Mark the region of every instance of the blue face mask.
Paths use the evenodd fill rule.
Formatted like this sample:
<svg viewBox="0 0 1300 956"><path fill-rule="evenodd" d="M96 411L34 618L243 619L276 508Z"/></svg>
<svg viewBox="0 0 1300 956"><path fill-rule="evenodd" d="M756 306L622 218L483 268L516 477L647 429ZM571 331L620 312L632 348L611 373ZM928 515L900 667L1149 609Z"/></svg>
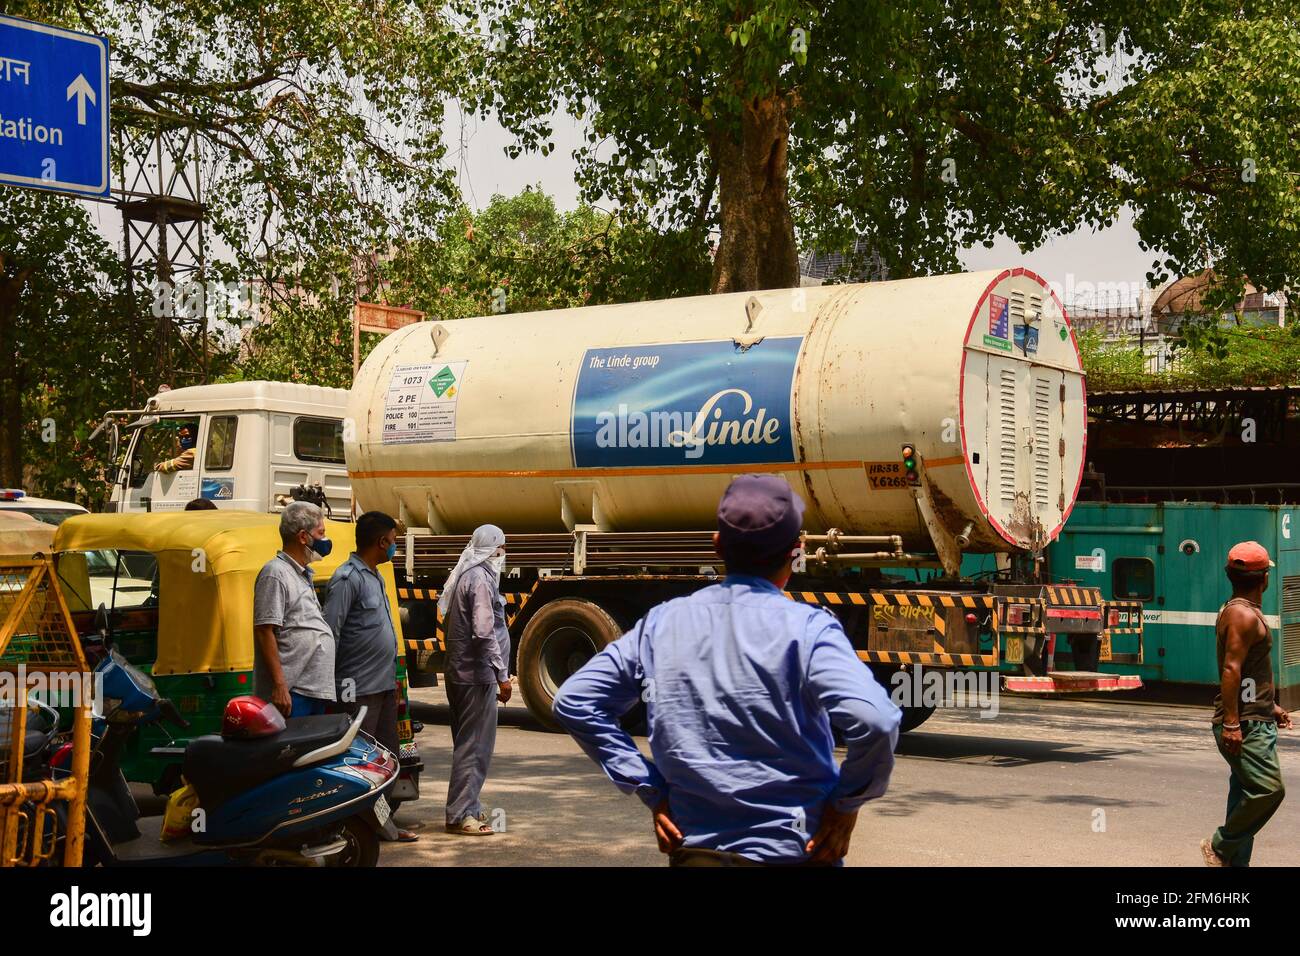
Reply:
<svg viewBox="0 0 1300 956"><path fill-rule="evenodd" d="M388 547L386 553L386 557L388 561L392 561L394 559L396 552L396 543L394 540Z"/></svg>
<svg viewBox="0 0 1300 956"><path fill-rule="evenodd" d="M328 556L332 550L333 542L327 538L323 538L317 539L313 538L311 545L311 549L322 558Z"/></svg>

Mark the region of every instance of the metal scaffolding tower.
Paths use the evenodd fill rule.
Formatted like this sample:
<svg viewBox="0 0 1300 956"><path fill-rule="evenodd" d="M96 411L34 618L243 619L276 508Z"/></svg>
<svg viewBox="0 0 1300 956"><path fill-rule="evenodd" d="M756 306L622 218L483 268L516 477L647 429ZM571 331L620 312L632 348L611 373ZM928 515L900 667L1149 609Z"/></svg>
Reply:
<svg viewBox="0 0 1300 956"><path fill-rule="evenodd" d="M193 127L158 124L150 130L117 128L122 164L118 206L123 216L123 237L128 295L137 312L153 318L144 332L153 336L155 344L154 389L162 383L173 387L208 382L208 323L207 319L205 210L201 195L199 141Z"/></svg>

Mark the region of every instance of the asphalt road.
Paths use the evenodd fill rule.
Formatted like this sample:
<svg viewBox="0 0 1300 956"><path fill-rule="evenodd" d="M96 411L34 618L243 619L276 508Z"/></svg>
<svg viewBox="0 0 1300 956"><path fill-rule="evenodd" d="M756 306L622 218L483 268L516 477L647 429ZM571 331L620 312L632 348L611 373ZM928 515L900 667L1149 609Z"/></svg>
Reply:
<svg viewBox="0 0 1300 956"><path fill-rule="evenodd" d="M1202 866L1197 843L1222 821L1228 774L1208 729L1210 708L1114 701L1008 699L1004 694L997 718L983 719L973 710L943 710L900 741L896 768L888 795L863 809L847 861L848 865ZM516 697L503 710L496 752L482 801L504 831L481 838L447 835L442 826L451 745L447 709L441 687L414 691L415 714L426 724L418 739L425 762L422 799L401 809L398 820L422 833L419 843L385 844L380 865L618 865L664 865L649 828L649 814L635 798L622 796L568 737L540 729ZM1256 841L1254 865L1300 865L1300 731L1282 731L1279 745L1285 780L1293 793Z"/></svg>

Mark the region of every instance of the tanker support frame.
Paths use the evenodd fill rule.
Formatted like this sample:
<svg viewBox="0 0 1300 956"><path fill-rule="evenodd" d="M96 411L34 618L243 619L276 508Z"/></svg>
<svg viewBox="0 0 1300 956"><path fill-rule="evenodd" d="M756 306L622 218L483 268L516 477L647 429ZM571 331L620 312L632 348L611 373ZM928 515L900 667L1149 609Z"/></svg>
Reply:
<svg viewBox="0 0 1300 956"><path fill-rule="evenodd" d="M1002 692L1055 695L1130 690L1142 686L1137 676L1097 672L1098 662L1141 664L1141 604L1104 600L1099 589L1065 584L1013 583L1011 572L989 582L949 577L916 584L884 570L942 567L937 557L905 553L898 535L851 535L833 529L822 535L804 534L804 553L785 592L791 599L824 607L841 621L858 655L888 690L905 679L920 689L922 670L998 673ZM591 656L627 631L654 605L721 580L722 566L713 550L712 531L606 532L580 525L571 533L508 534L508 572L501 583L512 642L511 673L517 675L523 699L534 717L549 728L558 729L550 708L561 683ZM394 562L413 687L435 684L445 658L444 634L437 610L438 589L469 539L467 535L438 535L411 528L401 539ZM917 727L934 712L933 698L929 694L911 704L904 700L903 731ZM1112 635L1138 635L1136 655L1112 652ZM1058 638L1067 637L1074 670L1056 669ZM962 682L949 680L942 685L950 689Z"/></svg>

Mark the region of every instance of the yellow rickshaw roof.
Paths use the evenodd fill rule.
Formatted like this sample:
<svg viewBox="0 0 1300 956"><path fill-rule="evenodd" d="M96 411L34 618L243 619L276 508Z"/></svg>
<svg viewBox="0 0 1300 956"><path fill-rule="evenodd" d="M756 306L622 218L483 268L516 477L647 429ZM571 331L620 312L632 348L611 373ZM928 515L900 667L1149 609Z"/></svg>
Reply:
<svg viewBox="0 0 1300 956"><path fill-rule="evenodd" d="M279 515L219 509L218 511L83 515L65 519L54 536L55 553L109 549L150 552L157 557L159 581L157 658L154 664L154 674L206 673L249 670L253 665L253 590L257 573L280 550ZM317 584L326 582L356 547L353 523L326 520L327 535L335 544L330 555L312 564ZM378 571L386 583L391 613L400 646L399 612L391 563Z"/></svg>
<svg viewBox="0 0 1300 956"><path fill-rule="evenodd" d="M193 552L201 548L214 575L242 571L256 573L280 548L279 515L247 511L217 510L213 511L77 515L63 521L55 532L54 547L55 552L111 549L157 553L171 551ZM313 565L318 581L325 580L344 562L355 545L354 527L351 522L326 520L326 532L335 545L331 554Z"/></svg>

